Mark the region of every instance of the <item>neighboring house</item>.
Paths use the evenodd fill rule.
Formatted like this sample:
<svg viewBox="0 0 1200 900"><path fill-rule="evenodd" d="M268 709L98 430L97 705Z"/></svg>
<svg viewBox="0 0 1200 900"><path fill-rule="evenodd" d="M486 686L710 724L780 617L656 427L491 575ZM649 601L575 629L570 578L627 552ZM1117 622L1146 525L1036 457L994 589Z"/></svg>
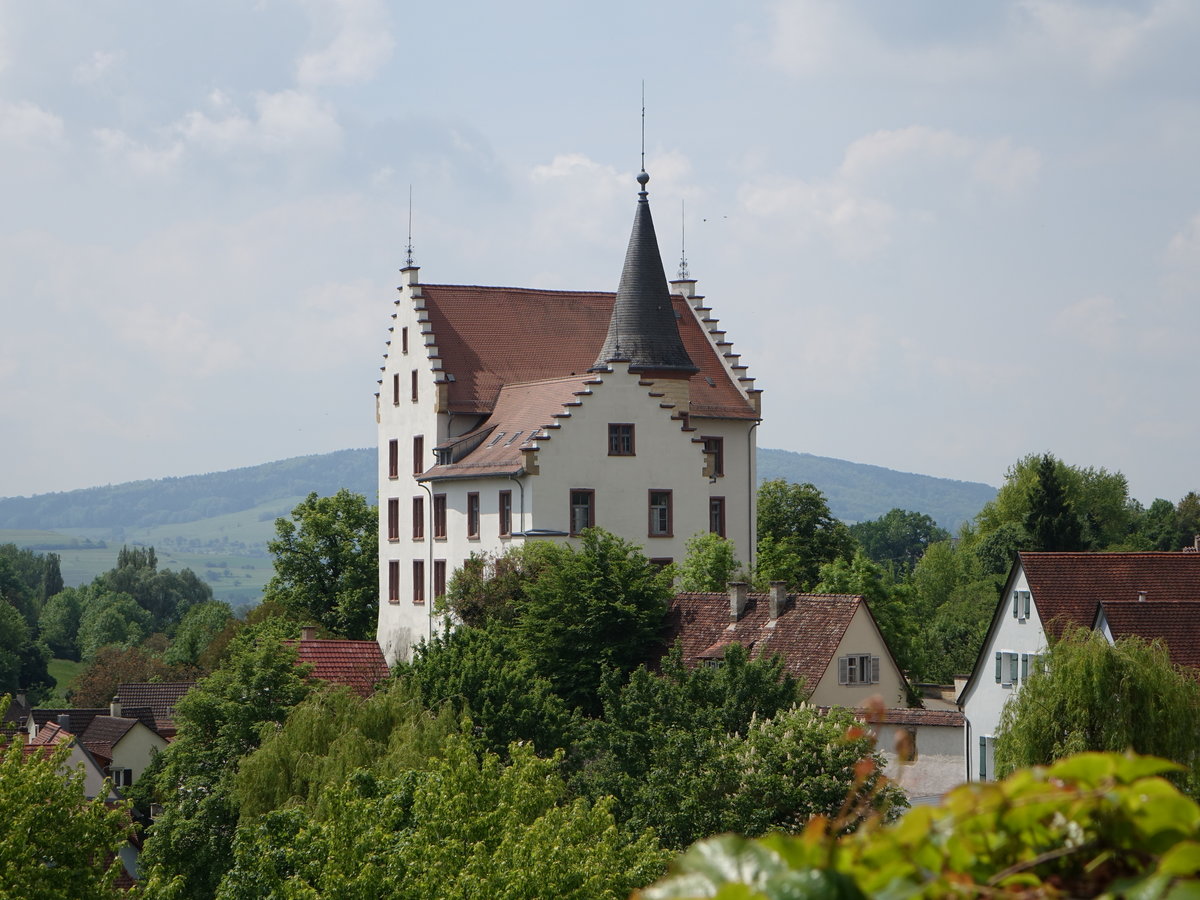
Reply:
<svg viewBox="0 0 1200 900"><path fill-rule="evenodd" d="M363 697L370 696L374 692L376 685L389 677L390 672L379 645L376 641L332 639L317 639L314 627L304 627L300 641L286 641L285 644L297 648L299 664L310 666L309 677L334 684L346 686Z"/></svg>
<svg viewBox="0 0 1200 900"><path fill-rule="evenodd" d="M760 419L760 392L685 270L667 285L642 175L634 222L617 293L422 284L410 257L400 289L378 395L380 552L378 641L389 663L408 656L411 647L434 631L433 600L444 593L450 576L472 553L499 553L528 539L570 540L589 526L599 526L642 547L648 557L661 562L682 560L687 539L698 532L717 531L734 542L740 560L752 563L755 543L755 425Z"/></svg>
<svg viewBox="0 0 1200 900"><path fill-rule="evenodd" d="M69 709L33 709L25 724L31 743L39 740L46 729L59 728L74 736L101 765L105 775L111 777L115 788L129 787L134 783L157 753L166 747L167 741L154 730L154 718L150 707L123 709L116 700L107 708Z"/></svg>
<svg viewBox="0 0 1200 900"><path fill-rule="evenodd" d="M183 682L141 683L127 683L118 685L116 699L124 709L147 707L151 709L154 722L154 730L161 736L169 741L176 735L176 728L174 720L175 706L197 683L193 681Z"/></svg>
<svg viewBox="0 0 1200 900"><path fill-rule="evenodd" d="M822 594L788 594L782 584L773 585L770 593L750 593L745 584L731 584L728 593L688 592L677 594L668 611L666 634L668 645L679 642L685 665L720 665L729 644L742 645L753 659L781 654L787 672L802 680L809 703L820 706L862 707L874 698L880 698L884 707L906 707L907 685L863 597L856 595Z"/></svg>
<svg viewBox="0 0 1200 900"><path fill-rule="evenodd" d="M1200 552L1110 553L1070 553L1020 552L1009 576L973 670L957 701L966 719L964 734L967 779L988 780L994 777L994 738L1004 704L1019 688L1046 649L1070 627L1101 627L1110 638L1126 634L1164 637L1173 629L1168 616L1181 616L1180 605L1200 601ZM1175 658L1194 652L1173 638L1167 644ZM1163 613L1130 610L1130 603L1147 607L1164 604Z"/></svg>
<svg viewBox="0 0 1200 900"><path fill-rule="evenodd" d="M1094 626L1111 643L1120 638L1136 635L1148 641L1158 641L1166 648L1171 662L1177 666L1200 670L1200 595L1193 601L1156 601L1142 600L1102 601L1099 605Z"/></svg>
<svg viewBox="0 0 1200 900"><path fill-rule="evenodd" d="M69 754L63 767L66 771L82 771L85 796L91 799L103 794L108 802L120 799L112 784L106 795L103 790L107 775L102 764L89 752L76 735L57 722L50 722L38 728L34 734L26 736L24 751L26 757L37 756L48 757L64 742L70 746Z"/></svg>
<svg viewBox="0 0 1200 900"><path fill-rule="evenodd" d="M956 710L912 708L890 708L877 713L864 713L862 717L875 733L878 747L885 759L884 773L903 789L913 805L932 803L963 781L963 714Z"/></svg>

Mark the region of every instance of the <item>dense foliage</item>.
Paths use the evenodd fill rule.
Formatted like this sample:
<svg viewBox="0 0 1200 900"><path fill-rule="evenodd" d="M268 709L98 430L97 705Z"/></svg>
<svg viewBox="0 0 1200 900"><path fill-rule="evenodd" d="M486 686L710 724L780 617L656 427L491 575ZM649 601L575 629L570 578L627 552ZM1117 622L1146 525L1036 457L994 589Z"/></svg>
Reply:
<svg viewBox="0 0 1200 900"><path fill-rule="evenodd" d="M847 527L832 515L823 494L812 484L795 484L777 480L762 483L759 487L757 505L758 554L756 580L762 588L772 581L785 581L791 590L809 591L817 583L820 566L839 558L849 559L853 555L855 542Z"/></svg>

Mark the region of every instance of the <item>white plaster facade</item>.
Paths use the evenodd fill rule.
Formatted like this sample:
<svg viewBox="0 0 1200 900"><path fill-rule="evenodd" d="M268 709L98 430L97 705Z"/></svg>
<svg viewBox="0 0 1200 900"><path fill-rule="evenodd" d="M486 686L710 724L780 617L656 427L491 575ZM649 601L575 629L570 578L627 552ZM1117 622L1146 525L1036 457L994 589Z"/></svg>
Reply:
<svg viewBox="0 0 1200 900"><path fill-rule="evenodd" d="M905 706L907 698L905 681L880 631L864 602L859 604L822 676L808 697L807 702L820 706L842 706L850 708L863 708L877 698L888 708ZM868 656L878 661L878 680L864 683L842 683L839 674L841 658Z"/></svg>
<svg viewBox="0 0 1200 900"><path fill-rule="evenodd" d="M166 748L167 741L140 722L136 722L112 748L112 759L109 769L126 769L131 773L129 783L136 783L145 769L157 754Z"/></svg>

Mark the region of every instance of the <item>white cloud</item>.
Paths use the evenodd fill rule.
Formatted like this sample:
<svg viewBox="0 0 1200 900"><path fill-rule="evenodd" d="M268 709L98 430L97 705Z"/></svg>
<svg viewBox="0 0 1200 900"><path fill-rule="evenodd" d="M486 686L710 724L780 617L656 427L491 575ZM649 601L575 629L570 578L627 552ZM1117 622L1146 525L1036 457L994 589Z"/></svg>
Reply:
<svg viewBox="0 0 1200 900"><path fill-rule="evenodd" d="M173 140L160 147L152 147L131 137L120 129L98 128L92 132L99 145L102 154L123 163L136 173L145 176L160 176L168 174L174 170L182 158L184 149L181 141Z"/></svg>
<svg viewBox="0 0 1200 900"><path fill-rule="evenodd" d="M1178 232L1170 239L1166 251L1166 257L1168 262L1174 265L1184 267L1192 267L1200 265L1200 214L1197 214Z"/></svg>
<svg viewBox="0 0 1200 900"><path fill-rule="evenodd" d="M233 340L222 335L228 330L225 324L205 322L190 312L152 302L120 310L116 324L117 335L129 344L139 347L157 360L162 370L205 376L222 372L237 365L242 355L242 348Z"/></svg>
<svg viewBox="0 0 1200 900"><path fill-rule="evenodd" d="M90 85L101 81L122 58L123 54L96 50L90 57L77 65L72 76L77 84Z"/></svg>
<svg viewBox="0 0 1200 900"><path fill-rule="evenodd" d="M791 239L805 243L817 237L829 238L840 255L853 259L864 257L880 249L890 241L891 228L897 216L896 210L886 202L860 193L844 180L812 181L781 176L769 176L742 187L738 194L742 208L754 218L778 222Z"/></svg>
<svg viewBox="0 0 1200 900"><path fill-rule="evenodd" d="M226 96L216 92L209 98L218 115L214 117L200 111L191 111L173 128L187 143L220 154L249 150L271 154L297 151L326 151L335 149L340 145L342 133L332 106L309 94L293 90L286 90L274 93L261 92L255 96L256 115L251 117L234 108Z"/></svg>
<svg viewBox="0 0 1200 900"><path fill-rule="evenodd" d="M61 118L33 103L21 101L11 102L0 99L0 143L6 143L29 147L29 146L61 143L64 137L64 124Z"/></svg>
<svg viewBox="0 0 1200 900"><path fill-rule="evenodd" d="M1062 310L1054 317L1052 325L1054 333L1067 342L1081 344L1095 351L1112 351L1122 342L1123 323L1126 317L1120 313L1114 300L1106 296L1095 296L1081 300Z"/></svg>
<svg viewBox="0 0 1200 900"><path fill-rule="evenodd" d="M322 0L307 4L314 19L314 27L334 33L322 49L302 56L297 62L297 82L303 86L350 85L369 82L390 59L395 43L390 32L386 6L378 0Z"/></svg>

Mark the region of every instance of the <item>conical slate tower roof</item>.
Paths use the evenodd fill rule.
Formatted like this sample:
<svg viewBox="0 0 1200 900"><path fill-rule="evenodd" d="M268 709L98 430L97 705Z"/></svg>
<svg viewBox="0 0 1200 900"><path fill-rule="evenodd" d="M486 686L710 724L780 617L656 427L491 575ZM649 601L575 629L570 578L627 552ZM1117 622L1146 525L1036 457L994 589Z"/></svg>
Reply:
<svg viewBox="0 0 1200 900"><path fill-rule="evenodd" d="M592 370L606 369L610 361L628 361L633 371L666 370L685 375L697 372L698 368L687 353L680 336L657 241L645 187L650 177L643 171L636 176L641 188L632 230L606 339Z"/></svg>

